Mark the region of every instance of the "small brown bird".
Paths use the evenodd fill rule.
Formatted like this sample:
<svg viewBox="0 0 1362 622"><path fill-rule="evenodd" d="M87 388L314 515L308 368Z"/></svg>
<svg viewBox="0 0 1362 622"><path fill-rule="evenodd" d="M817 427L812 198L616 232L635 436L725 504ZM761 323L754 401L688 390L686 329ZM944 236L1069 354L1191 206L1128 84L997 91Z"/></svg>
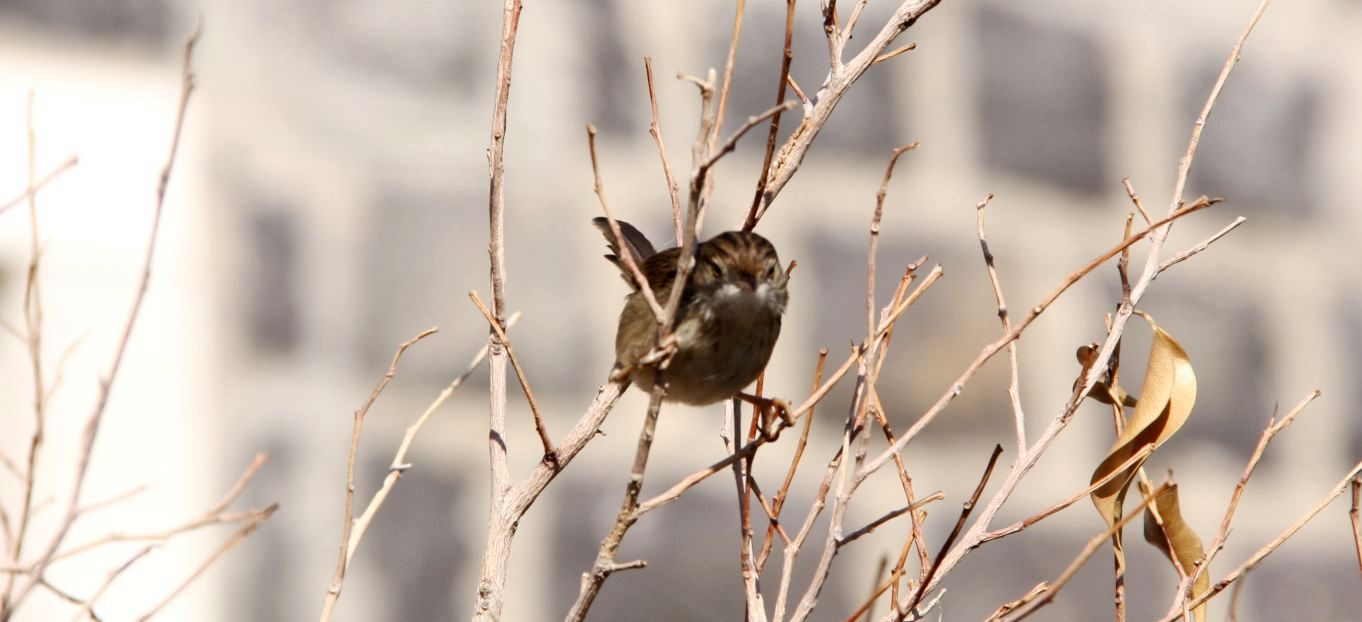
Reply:
<svg viewBox="0 0 1362 622"><path fill-rule="evenodd" d="M782 269L775 247L763 237L752 232L728 231L697 245L695 265L683 292L673 325L677 349L666 369L667 400L694 405L709 404L735 396L764 370L779 335L782 315L787 305L787 276ZM658 302L665 305L675 280L681 248L673 248L658 252L638 228L618 220L627 248L620 249L606 219L598 216L592 223L602 231L613 254L605 257L617 266L634 291L627 298L617 329L615 370L629 370L631 380L646 392L653 389L655 368L637 363L658 343L656 318L619 256L628 251L645 276Z"/></svg>

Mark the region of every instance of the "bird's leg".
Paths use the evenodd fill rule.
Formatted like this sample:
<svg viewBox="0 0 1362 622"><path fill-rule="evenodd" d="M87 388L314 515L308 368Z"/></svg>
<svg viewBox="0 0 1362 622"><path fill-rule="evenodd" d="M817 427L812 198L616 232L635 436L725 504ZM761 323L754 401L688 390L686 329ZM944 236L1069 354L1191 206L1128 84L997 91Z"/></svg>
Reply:
<svg viewBox="0 0 1362 622"><path fill-rule="evenodd" d="M677 351L679 342L674 334L669 336L658 346L647 353L636 362L628 365L617 364L612 370L609 377L611 382L621 382L628 379L634 371L642 367L656 365L660 368L665 368Z"/></svg>
<svg viewBox="0 0 1362 622"><path fill-rule="evenodd" d="M676 352L679 346L679 342L675 334L670 334L657 346L638 361L637 366L641 366L657 364L661 368L665 369L666 365L670 362L671 358Z"/></svg>
<svg viewBox="0 0 1362 622"><path fill-rule="evenodd" d="M745 393L738 393L736 398L753 405L757 410L761 419L760 431L768 442L776 440L780 429L773 429L773 422L770 415L772 408L786 428L794 426L794 421L790 414L790 404L783 399L761 397Z"/></svg>

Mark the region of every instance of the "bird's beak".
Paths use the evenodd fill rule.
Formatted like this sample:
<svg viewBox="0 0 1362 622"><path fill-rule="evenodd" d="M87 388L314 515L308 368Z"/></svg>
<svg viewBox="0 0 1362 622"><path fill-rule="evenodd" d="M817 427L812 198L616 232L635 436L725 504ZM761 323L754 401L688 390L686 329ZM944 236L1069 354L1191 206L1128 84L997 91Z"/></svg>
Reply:
<svg viewBox="0 0 1362 622"><path fill-rule="evenodd" d="M756 277L752 275L743 275L737 284L741 288L747 291L755 291L756 287Z"/></svg>

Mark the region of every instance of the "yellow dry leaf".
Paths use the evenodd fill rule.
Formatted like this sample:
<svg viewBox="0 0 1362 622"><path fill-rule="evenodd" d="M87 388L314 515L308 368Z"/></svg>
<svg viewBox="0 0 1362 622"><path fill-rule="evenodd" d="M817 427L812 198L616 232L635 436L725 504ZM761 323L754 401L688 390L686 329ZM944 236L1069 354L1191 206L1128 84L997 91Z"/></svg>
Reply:
<svg viewBox="0 0 1362 622"><path fill-rule="evenodd" d="M1150 508L1146 508L1144 518L1144 536L1146 540L1160 550L1181 570L1180 574L1191 574L1194 570L1194 564L1203 556L1203 544L1193 529L1184 521L1180 511L1177 484L1171 484L1159 493L1154 504L1163 523L1161 527ZM1209 570L1202 572L1194 584L1191 596L1196 599L1208 591L1210 583ZM1194 609L1195 622L1205 622L1206 602Z"/></svg>
<svg viewBox="0 0 1362 622"><path fill-rule="evenodd" d="M1140 314L1151 326L1153 339L1140 399L1123 433L1094 472L1090 481L1096 482L1115 472L1121 465L1149 446L1159 447L1181 428L1190 415L1196 396L1196 379L1186 352L1169 334L1157 326L1147 314ZM1099 513L1111 528L1123 517L1123 503L1129 486L1146 457L1132 464L1093 492L1091 497ZM1116 558L1118 573L1123 573L1125 566L1121 532L1113 534L1113 546Z"/></svg>

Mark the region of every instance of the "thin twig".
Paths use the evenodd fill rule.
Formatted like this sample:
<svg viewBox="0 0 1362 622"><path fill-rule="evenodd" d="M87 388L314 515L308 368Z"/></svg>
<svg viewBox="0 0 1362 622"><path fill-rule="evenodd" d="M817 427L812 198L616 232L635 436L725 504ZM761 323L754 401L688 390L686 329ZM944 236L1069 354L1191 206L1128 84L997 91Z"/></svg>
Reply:
<svg viewBox="0 0 1362 622"><path fill-rule="evenodd" d="M110 587L117 578L132 565L154 549L154 545L149 545L141 549L125 562L110 572L104 581L89 598L82 603L80 608L71 618L71 622L77 622L93 616L93 607L95 603Z"/></svg>
<svg viewBox="0 0 1362 622"><path fill-rule="evenodd" d="M985 209L994 196L990 193L976 205L977 231L986 267L997 305L997 313L1001 322L1004 334L1011 331L1011 323L996 269L995 260L985 236ZM1017 345L1015 340L1008 344L1009 368L1010 372L1008 393L1014 419L1016 444L1019 458L1024 454L1027 445L1026 440L1025 417L1019 394L1019 371Z"/></svg>
<svg viewBox="0 0 1362 622"><path fill-rule="evenodd" d="M918 588L905 607L905 611L912 611L925 593L926 588L938 571L942 560L960 533L983 492L1001 454L1003 450L1001 445L995 445L984 472L974 491L968 500L963 504L960 516L942 546L925 578L919 582Z"/></svg>
<svg viewBox="0 0 1362 622"><path fill-rule="evenodd" d="M754 555L752 544L753 532L751 525L751 507L752 487L748 484L755 483L750 474L755 453L749 455L743 460L734 462L731 466L735 482L738 501L740 542L739 546L740 574L744 592L746 622L765 622L765 612L760 590L758 574L755 570ZM735 451L741 441L741 400L735 397L729 400L725 425L720 435L726 451ZM758 430L759 410L754 408L749 440L755 440ZM762 385L759 380L756 394L760 397Z"/></svg>
<svg viewBox="0 0 1362 622"><path fill-rule="evenodd" d="M543 451L543 459L551 461L555 460L555 452L542 415L527 377L518 359L514 353L512 345L505 331L494 318L489 310L474 290L470 290L469 296L487 321L504 348L519 382L524 392L531 411L535 428L540 439Z"/></svg>
<svg viewBox="0 0 1362 622"><path fill-rule="evenodd" d="M1025 618L1054 600L1055 596L1093 554L1118 531L1137 516L1142 515L1141 510L1155 501L1162 492L1167 489L1168 484L1163 484L1150 495L1142 500L1136 508L1122 517L1116 524L1091 538L1085 546L1058 578L1032 600L1012 612L1002 619L1006 622L1016 622Z"/></svg>
<svg viewBox="0 0 1362 622"><path fill-rule="evenodd" d="M683 235L683 218L679 190L661 132L659 107L655 89L651 57L645 55L644 59L645 73L650 103L651 117L649 132L653 138L658 149L672 207L673 224L675 243L678 247L682 243Z"/></svg>
<svg viewBox="0 0 1362 622"><path fill-rule="evenodd" d="M1362 502L1362 477L1355 477L1351 484L1351 504L1349 514L1354 541L1357 552L1359 567L1359 573L1362 574L1362 517L1360 517L1360 502Z"/></svg>
<svg viewBox="0 0 1362 622"><path fill-rule="evenodd" d="M910 506L906 506L887 512L863 527L853 531L839 539L839 545L844 546L872 532L884 524L906 513L913 512L926 505L933 502L942 500L946 497L942 491L937 491Z"/></svg>
<svg viewBox="0 0 1362 622"><path fill-rule="evenodd" d="M719 91L719 97L712 132L709 138L709 151L714 151L714 143L721 129L732 80L736 57L736 53L741 37L746 0L737 0L735 7L735 14L726 58L722 85Z"/></svg>
<svg viewBox="0 0 1362 622"><path fill-rule="evenodd" d="M113 506L128 500L141 494L147 490L146 485L139 485L125 491L110 496L100 500L86 504L80 508L79 513L83 516L87 516L93 512Z"/></svg>
<svg viewBox="0 0 1362 622"><path fill-rule="evenodd" d="M751 230L764 215L776 197L788 183L798 169L811 144L827 122L840 100L854 83L860 78L902 33L938 4L941 0L903 0L879 31L855 57L844 63L840 60L845 41L849 38L865 2L858 2L845 28L838 33L829 33L830 40L829 71L817 93L805 99L814 102L806 111L802 120L777 151L768 178L762 208L751 222L752 226L743 225L745 230Z"/></svg>
<svg viewBox="0 0 1362 622"><path fill-rule="evenodd" d="M773 533L779 525L778 519L788 496L788 492L790 488L806 447L814 416L814 409L810 409L808 416L805 420L785 477L781 486L772 501L771 521L764 539L757 561L757 567L759 572L765 565L766 560L771 550ZM827 348L820 348L815 370L812 390L816 390L821 383L828 352Z"/></svg>
<svg viewBox="0 0 1362 622"><path fill-rule="evenodd" d="M56 168L48 173L20 194L0 204L0 215L27 200L31 200L32 196L53 181L63 173L72 168L78 164L78 156L72 155Z"/></svg>
<svg viewBox="0 0 1362 622"><path fill-rule="evenodd" d="M865 612L864 622L869 622L873 617L873 613L874 606L877 596L883 592L883 588L879 588L875 585L886 572L889 560L887 555L882 554L879 561L876 572L872 576L872 590L871 595L867 600L869 606Z"/></svg>
<svg viewBox="0 0 1362 622"><path fill-rule="evenodd" d="M591 570L583 574L579 594L564 620L571 622L580 622L584 619L605 581L613 573L623 570L643 567L647 564L641 560L635 563L622 565L615 562L615 556L624 536L641 514L638 501L655 432L658 415L665 392L665 383L659 381L654 388L639 438L623 501L614 525L603 541Z"/></svg>
<svg viewBox="0 0 1362 622"><path fill-rule="evenodd" d="M402 476L412 465L406 462L406 457L415 439L416 435L433 414L476 370L487 357L489 353L489 345L485 344L467 366L462 374L453 380L432 402L406 431L380 488L375 494L360 517L355 520L348 543L347 564L353 563L353 558L360 542L377 512ZM507 319L507 330L515 326L520 317L520 312L515 312Z"/></svg>
<svg viewBox="0 0 1362 622"><path fill-rule="evenodd" d="M219 501L198 517L174 527L159 532L139 533L129 533L115 532L55 554L51 561L55 562L69 558L108 544L119 542L158 542L167 540L176 535L211 525L235 523L249 516L252 512L225 514L227 508L242 494L251 480L267 460L266 454L256 454L253 460Z"/></svg>
<svg viewBox="0 0 1362 622"><path fill-rule="evenodd" d="M1232 590L1227 618L1228 622L1238 622L1238 607L1244 586L1246 583L1246 577L1244 577L1235 582Z"/></svg>
<svg viewBox="0 0 1362 622"><path fill-rule="evenodd" d="M778 137L781 114L777 112L770 125L762 163L752 203L744 222L744 227L748 230L755 226L756 215L766 196L765 190L768 182L770 169ZM776 99L777 105L785 102L786 92L793 55L792 46L796 0L786 0L787 4L783 51Z"/></svg>
<svg viewBox="0 0 1362 622"><path fill-rule="evenodd" d="M1227 587L1242 577L1297 532L1350 487L1350 482L1362 472L1362 462L1355 464L1340 482L1319 502L1276 538L1262 547L1238 567L1212 586L1206 593L1188 603L1189 608L1193 609L1215 597ZM1173 622L1183 617L1183 611L1178 611L1165 616L1158 622Z"/></svg>
<svg viewBox="0 0 1362 622"><path fill-rule="evenodd" d="M332 582L328 588L320 620L328 620L339 597L348 565L348 545L353 524L353 513L355 489L355 469L364 420L370 408L395 375L401 358L408 348L428 336L438 332L438 328L431 327L399 345L385 373L360 407L354 411L352 432L346 467L345 499L338 558Z"/></svg>
<svg viewBox="0 0 1362 622"><path fill-rule="evenodd" d="M1144 207L1140 198L1137 194L1130 181L1129 177L1124 177L1122 182L1128 196L1147 224L1152 223L1152 219Z"/></svg>
<svg viewBox="0 0 1362 622"><path fill-rule="evenodd" d="M875 289L875 272L878 242L880 229L888 187L899 157L906 152L914 150L920 146L920 142L916 141L897 148L892 151L881 183L875 196L876 200L870 227L870 239L868 247L866 312L867 316L867 335L874 334L875 330L875 319L874 314L876 306L874 293Z"/></svg>
<svg viewBox="0 0 1362 622"><path fill-rule="evenodd" d="M1147 444L1121 464L1101 478L1091 483L1088 487L1065 500L1011 525L986 533L979 538L978 545L1016 533L1025 529L1087 497L1095 490L1121 475L1129 468L1135 464L1141 462L1151 454L1155 448L1152 444Z"/></svg>
<svg viewBox="0 0 1362 622"><path fill-rule="evenodd" d="M1201 559L1195 563L1195 569L1184 574L1169 610L1169 614L1184 608L1191 597L1190 593L1197 580L1209 567L1210 563L1224 546L1229 536L1232 521L1236 510L1245 489L1267 447L1276 435L1294 422L1296 418L1310 403L1322 394L1318 389L1309 394L1280 420L1270 419L1261 435L1258 443L1235 487L1225 511L1219 530L1206 549Z"/></svg>
<svg viewBox="0 0 1362 622"><path fill-rule="evenodd" d="M255 518L247 523L230 537L192 573L158 604L139 618L139 622L145 622L155 616L224 555L246 538L275 512L279 507L276 502L256 514Z"/></svg>
<svg viewBox="0 0 1362 622"><path fill-rule="evenodd" d="M791 76L787 75L786 79L789 86L801 103L806 112L811 109L813 104L808 98L804 91L800 88L796 80Z"/></svg>
<svg viewBox="0 0 1362 622"><path fill-rule="evenodd" d="M880 55L873 60L871 64L878 64L892 59L907 52L915 49L917 45L916 42L911 42L894 50Z"/></svg>
<svg viewBox="0 0 1362 622"><path fill-rule="evenodd" d="M666 313L653 293L651 285L629 249L630 245L624 236L618 222L609 208L604 192L595 147L596 128L588 123L587 128L588 144L594 179L594 189L606 218L611 232L619 249L618 257L628 273L633 277L636 288L644 297L659 324L663 324Z"/></svg>
<svg viewBox="0 0 1362 622"><path fill-rule="evenodd" d="M714 152L702 164L699 170L702 179L723 156L733 151L739 139L754 127L769 118L774 119L783 111L796 107L798 103L791 101L785 101L759 114L748 118L738 129L734 131L718 150Z"/></svg>
<svg viewBox="0 0 1362 622"><path fill-rule="evenodd" d="M101 380L96 403L83 431L73 485L70 490L66 513L55 534L34 566L28 582L0 613L0 621L8 620L13 612L40 581L47 566L64 540L77 516L79 501L98 432L113 385L117 378L126 349L146 294L168 185L176 158L190 96L194 89L194 76L191 65L193 49L203 31L201 21L185 42L183 52L180 95L167 158L158 179L151 229L140 276L132 306L116 347L112 363L106 376Z"/></svg>
<svg viewBox="0 0 1362 622"><path fill-rule="evenodd" d="M1190 248L1179 253L1173 257L1161 263L1157 271L1161 272L1176 264L1181 262L1207 249L1210 245L1226 235L1246 221L1243 216L1237 218L1228 225L1206 239Z"/></svg>
<svg viewBox="0 0 1362 622"><path fill-rule="evenodd" d="M13 564L19 564L34 511L33 496L37 486L37 463L45 436L46 418L46 388L43 378L42 352L43 348L43 308L40 272L41 255L36 183L36 133L33 119L34 93L29 91L26 99L27 175L27 198L30 220L30 256L26 274L22 304L33 389L33 428L27 454L27 466L24 472L21 504L18 512L17 527L10 541L10 558ZM11 614L10 597L14 585L12 576L6 576L0 594L0 620L8 619Z"/></svg>

